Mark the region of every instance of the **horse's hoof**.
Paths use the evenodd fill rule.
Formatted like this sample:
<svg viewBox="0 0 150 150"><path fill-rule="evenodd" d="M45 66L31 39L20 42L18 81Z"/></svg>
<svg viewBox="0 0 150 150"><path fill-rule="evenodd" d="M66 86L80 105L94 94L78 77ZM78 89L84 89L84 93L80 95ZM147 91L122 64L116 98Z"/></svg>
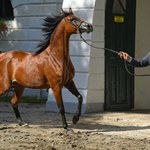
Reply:
<svg viewBox="0 0 150 150"><path fill-rule="evenodd" d="M68 129L68 125L66 124L62 126L64 127L63 128L66 130Z"/></svg>
<svg viewBox="0 0 150 150"><path fill-rule="evenodd" d="M28 124L23 121L19 119L18 121L18 125L21 126L28 126Z"/></svg>
<svg viewBox="0 0 150 150"><path fill-rule="evenodd" d="M24 127L29 127L29 124L24 122L21 126Z"/></svg>
<svg viewBox="0 0 150 150"><path fill-rule="evenodd" d="M68 135L72 134L75 134L74 130L70 128L66 128L68 129L65 129L66 134Z"/></svg>
<svg viewBox="0 0 150 150"><path fill-rule="evenodd" d="M73 124L76 124L78 122L79 118L80 117L74 116L72 120Z"/></svg>
<svg viewBox="0 0 150 150"><path fill-rule="evenodd" d="M22 121L18 121L18 125L21 126L23 125L23 122Z"/></svg>

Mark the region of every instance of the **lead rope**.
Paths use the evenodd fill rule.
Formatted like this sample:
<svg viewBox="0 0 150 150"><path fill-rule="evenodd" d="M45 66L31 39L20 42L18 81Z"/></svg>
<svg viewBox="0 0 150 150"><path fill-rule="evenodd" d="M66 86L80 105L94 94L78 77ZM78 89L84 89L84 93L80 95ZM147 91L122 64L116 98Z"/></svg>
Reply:
<svg viewBox="0 0 150 150"><path fill-rule="evenodd" d="M101 49L112 52L113 53L118 54L118 52L114 50L106 48L102 48L100 47L94 46L90 44L82 37L81 32L80 34L80 38L88 45L96 49Z"/></svg>
<svg viewBox="0 0 150 150"><path fill-rule="evenodd" d="M80 37L85 43L91 47L92 47L96 49L103 49L104 51L108 51L113 53L118 54L118 52L114 50L107 48L103 48L95 46L94 46L89 43L83 38L81 33L80 32ZM127 66L127 62L124 60L124 65L126 70L129 75L140 77L145 76L150 76L150 74L135 74L129 71L129 70Z"/></svg>

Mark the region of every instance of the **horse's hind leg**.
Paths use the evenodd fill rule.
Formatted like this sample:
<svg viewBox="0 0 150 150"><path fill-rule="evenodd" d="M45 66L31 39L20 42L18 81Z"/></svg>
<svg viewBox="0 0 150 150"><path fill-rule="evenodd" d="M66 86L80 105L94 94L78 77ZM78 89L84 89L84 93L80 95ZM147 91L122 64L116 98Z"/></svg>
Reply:
<svg viewBox="0 0 150 150"><path fill-rule="evenodd" d="M70 92L78 98L78 105L76 113L73 118L73 120L72 120L75 125L78 121L81 114L82 104L83 99L81 94L79 93L73 80L71 81L66 85L65 86Z"/></svg>
<svg viewBox="0 0 150 150"><path fill-rule="evenodd" d="M15 85L14 92L11 102L14 112L18 121L18 123L19 125L23 125L24 123L21 117L20 113L18 109L18 103L19 103L24 90L24 87L17 85L16 87Z"/></svg>
<svg viewBox="0 0 150 150"><path fill-rule="evenodd" d="M3 76L0 76L0 96L4 94L10 89L11 85L10 81L7 79L7 76L3 78Z"/></svg>

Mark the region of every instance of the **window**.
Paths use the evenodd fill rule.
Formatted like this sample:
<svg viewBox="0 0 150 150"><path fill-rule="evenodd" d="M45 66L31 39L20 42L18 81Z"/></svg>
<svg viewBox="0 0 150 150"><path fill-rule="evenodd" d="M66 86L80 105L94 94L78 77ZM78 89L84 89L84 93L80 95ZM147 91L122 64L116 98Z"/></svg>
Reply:
<svg viewBox="0 0 150 150"><path fill-rule="evenodd" d="M113 14L125 14L126 8L126 0L114 0L113 7Z"/></svg>
<svg viewBox="0 0 150 150"><path fill-rule="evenodd" d="M9 20L14 18L14 15L12 5L10 0L0 0L0 18L4 20Z"/></svg>

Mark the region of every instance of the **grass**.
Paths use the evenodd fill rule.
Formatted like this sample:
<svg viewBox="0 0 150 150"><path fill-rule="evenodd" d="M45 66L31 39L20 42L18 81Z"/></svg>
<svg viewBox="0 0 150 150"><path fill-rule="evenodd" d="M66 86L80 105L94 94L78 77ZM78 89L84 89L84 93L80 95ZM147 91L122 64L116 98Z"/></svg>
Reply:
<svg viewBox="0 0 150 150"><path fill-rule="evenodd" d="M25 103L38 104L45 104L47 99L45 98L39 98L31 96L23 96L21 99L21 103ZM11 96L5 97L7 96L4 96L0 97L0 102L10 102L11 100Z"/></svg>

